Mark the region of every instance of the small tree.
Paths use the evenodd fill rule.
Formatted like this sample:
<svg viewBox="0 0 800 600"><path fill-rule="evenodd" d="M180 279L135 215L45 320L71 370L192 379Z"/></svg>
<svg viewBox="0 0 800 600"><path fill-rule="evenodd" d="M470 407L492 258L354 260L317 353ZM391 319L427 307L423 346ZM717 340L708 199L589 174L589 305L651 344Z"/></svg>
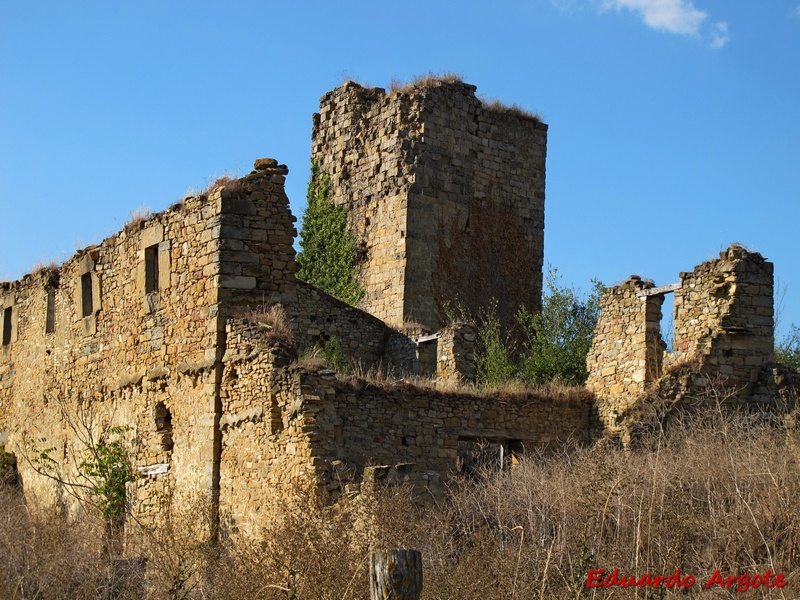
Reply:
<svg viewBox="0 0 800 600"><path fill-rule="evenodd" d="M330 198L331 192L331 184L329 175L321 171L316 163L312 163L307 198L308 204L304 214L300 245L302 249L297 258L300 269L297 277L352 305L357 305L365 291L358 281L357 255L355 239L347 221L347 212L345 207L335 205Z"/></svg>
<svg viewBox="0 0 800 600"><path fill-rule="evenodd" d="M56 448L40 448L30 443L25 458L36 472L59 483L60 487L90 510L95 510L103 517L110 541L117 536L129 510L127 484L136 480L139 476L133 466L132 454L124 440L124 434L130 430L128 426L114 427L99 427L91 402L78 401L72 411L65 400L56 399L64 423L82 449L74 455L70 455L73 460L71 471L52 456Z"/></svg>
<svg viewBox="0 0 800 600"><path fill-rule="evenodd" d="M493 301L479 320L476 357L478 382L491 387L504 384L515 376L517 370L512 359L515 349L515 345L512 339L504 332L497 315L497 302Z"/></svg>
<svg viewBox="0 0 800 600"><path fill-rule="evenodd" d="M800 370L800 327L792 323L791 331L776 344L774 354L774 358L775 362L785 364L797 370Z"/></svg>
<svg viewBox="0 0 800 600"><path fill-rule="evenodd" d="M593 280L593 288L588 297L582 297L575 289L561 285L557 270L550 266L546 280L546 288L540 313L533 314L523 307L517 317L524 333L525 343L520 369L521 376L529 382L536 384L556 380L575 385L582 385L588 376L586 358L590 349L595 328L600 312L600 299L605 288L600 281Z"/></svg>

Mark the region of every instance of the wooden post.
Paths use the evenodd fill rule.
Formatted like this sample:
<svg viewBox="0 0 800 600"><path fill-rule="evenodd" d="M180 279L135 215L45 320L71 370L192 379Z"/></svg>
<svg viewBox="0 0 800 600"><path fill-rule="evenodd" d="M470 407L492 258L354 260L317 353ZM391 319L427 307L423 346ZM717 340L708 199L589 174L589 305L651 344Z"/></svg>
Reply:
<svg viewBox="0 0 800 600"><path fill-rule="evenodd" d="M382 550L374 552L371 557L370 580L371 600L420 600L423 584L423 575L421 553L415 550L395 549L393 550Z"/></svg>

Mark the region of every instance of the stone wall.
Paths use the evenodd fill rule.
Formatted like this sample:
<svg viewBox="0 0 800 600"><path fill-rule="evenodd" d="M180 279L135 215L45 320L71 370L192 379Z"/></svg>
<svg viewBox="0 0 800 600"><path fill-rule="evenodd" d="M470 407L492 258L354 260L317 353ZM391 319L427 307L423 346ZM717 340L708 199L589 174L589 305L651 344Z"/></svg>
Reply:
<svg viewBox="0 0 800 600"><path fill-rule="evenodd" d="M565 444L588 442L590 395L562 401L535 395L484 397L463 393L446 393L402 383L379 386L362 380L341 380L329 369L309 371L294 363L252 322L233 320L228 323L228 343L222 387L222 471L220 499L221 522L224 534L255 533L269 516L269 505L299 487L328 496L359 491L362 485L384 481L409 482L420 496L440 496L448 478L485 460L502 460L506 466L527 450L561 447Z"/></svg>
<svg viewBox="0 0 800 600"><path fill-rule="evenodd" d="M661 307L664 299L662 295L644 295L643 292L654 289L654 284L634 275L620 285L608 289L601 300L601 314L596 326L592 345L587 358L588 376L586 386L606 401L599 405L599 418L604 423L611 423L661 375L662 357L665 347L660 334Z"/></svg>
<svg viewBox="0 0 800 600"><path fill-rule="evenodd" d="M226 405L221 390L233 380L237 363L228 360L228 321L240 315L254 314L279 302L286 307L291 327L300 350L336 336L351 359L366 367L387 365L386 340L404 337L376 318L336 300L295 279L294 222L283 187L287 169L272 159L261 159L249 175L180 202L149 218L136 220L100 244L80 251L60 267L42 270L0 287L0 339L0 430L6 449L18 457L20 475L30 500L48 505L70 503L62 487L35 472L23 457L36 449L59 448L58 462L65 480L76 481L76 460L86 450L80 438L91 432L95 439L110 427L127 426L124 436L142 476L132 487L138 513L156 505L154 498L172 494L215 499L220 492L223 414L228 414L227 428L238 422L238 407Z"/></svg>
<svg viewBox="0 0 800 600"><path fill-rule="evenodd" d="M773 265L757 253L750 252L739 246L732 246L716 260L704 262L691 272L680 274L680 288L675 291L675 356L672 360L682 360L688 357L698 357L707 373L723 376L731 386L744 387L746 394L759 378L761 370L772 360L774 348Z"/></svg>
<svg viewBox="0 0 800 600"><path fill-rule="evenodd" d="M496 298L502 322L510 322L520 304L534 311L540 306L543 251L545 162L547 126L519 112L485 105L475 96L475 87L459 82L436 81L387 94L380 88L365 89L351 81L322 97L313 128L312 159L331 178L334 203L346 206L360 248L363 285L367 293L361 304L367 311L394 325L415 321L434 331L448 322L444 309L459 304L474 314Z"/></svg>
<svg viewBox="0 0 800 600"><path fill-rule="evenodd" d="M60 267L27 275L20 281L2 284L3 304L12 307L14 333L0 355L0 428L8 433L7 449L17 455L23 484L30 501L40 500L48 504L68 502L68 496L51 481L36 475L22 456L37 449L60 448L65 457L80 456L84 449L78 438L89 430L96 435L109 426L130 425L129 437L136 454L136 466L168 465L166 476L182 489L215 489L214 427L215 351L218 342L219 262L219 233L214 224L224 213L220 192L208 197L192 197L144 221L132 223L102 243L80 251ZM170 413L173 448L162 446L155 416L159 404ZM65 476L74 481L74 461L64 461Z"/></svg>
<svg viewBox="0 0 800 600"><path fill-rule="evenodd" d="M658 288L636 276L606 292L592 347L587 359L589 374L587 385L597 396L599 423L604 426L615 426L625 411L652 389L672 389L671 398L708 397L708 386L716 386L716 397L734 398L741 403L782 403L778 393L770 394L765 390L776 389L768 370L774 349L773 292L773 266L759 254L735 245L720 254L719 259L702 263L691 272L681 273L679 283ZM675 292L674 352L666 353L660 334L661 305L665 293ZM681 382L663 383L673 371Z"/></svg>
<svg viewBox="0 0 800 600"><path fill-rule="evenodd" d="M474 383L476 379L476 364L475 351L477 332L475 327L469 324L458 322L450 325L441 330L437 346L437 366L436 373L437 379L444 382L463 383Z"/></svg>

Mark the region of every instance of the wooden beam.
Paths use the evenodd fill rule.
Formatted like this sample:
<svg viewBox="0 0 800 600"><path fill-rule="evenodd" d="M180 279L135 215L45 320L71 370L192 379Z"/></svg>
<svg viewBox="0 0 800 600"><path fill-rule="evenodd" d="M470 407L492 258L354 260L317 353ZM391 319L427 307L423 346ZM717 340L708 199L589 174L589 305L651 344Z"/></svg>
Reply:
<svg viewBox="0 0 800 600"><path fill-rule="evenodd" d="M636 296L643 297L666 294L681 289L682 286L680 282L676 283L642 290L638 291Z"/></svg>

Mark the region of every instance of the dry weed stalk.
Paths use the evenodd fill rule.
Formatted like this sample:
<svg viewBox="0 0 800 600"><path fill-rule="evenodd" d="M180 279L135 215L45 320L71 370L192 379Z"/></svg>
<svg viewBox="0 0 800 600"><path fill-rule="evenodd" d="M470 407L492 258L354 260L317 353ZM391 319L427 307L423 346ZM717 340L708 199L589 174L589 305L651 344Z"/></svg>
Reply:
<svg viewBox="0 0 800 600"><path fill-rule="evenodd" d="M463 79L461 75L451 72L446 72L441 74L429 73L416 76L408 81L404 82L394 79L390 82L389 90L391 94L402 93L408 93L417 88L431 86L440 82L447 83L463 83Z"/></svg>
<svg viewBox="0 0 800 600"><path fill-rule="evenodd" d="M149 208L145 207L140 207L131 212L127 221L123 227L124 230L128 232L134 232L141 228L142 225L151 215Z"/></svg>
<svg viewBox="0 0 800 600"><path fill-rule="evenodd" d="M187 504L164 532L152 534L156 552L147 554L151 597L179 597L213 600L316 598L325 600L366 599L368 591L366 564L370 549L381 546L406 546L423 552L426 599L443 600L482 598L590 598L586 575L591 568L633 574L669 575L678 568L697 577L693 595L717 569L725 576L766 571L784 573L789 581L786 597L792 597L800 579L800 571L793 571L800 555L800 532L795 501L800 493L800 467L794 423L728 412L720 403L690 413L674 414L668 428L647 431L634 448L580 447L553 453L532 453L509 470L484 469L477 477L454 481L448 501L431 511L413 506L407 488L390 488L326 504L315 488L299 489L297 495L264 507L264 528L256 538L224 537L216 549L198 544L183 533L195 510ZM0 598L85 598L83 584L96 583L104 569L102 547L78 539L57 520L37 523L35 531L23 502L0 497ZM615 590L614 599L684 597L674 590ZM187 565L193 569L193 584L178 595L168 582L183 581ZM702 593L704 598L739 597L720 589ZM779 597L778 590L756 590L747 597ZM170 562L169 556L183 556L182 561Z"/></svg>
<svg viewBox="0 0 800 600"><path fill-rule="evenodd" d="M278 342L289 348L295 348L295 340L291 329L289 317L284 307L280 304L275 304L268 306L263 304L257 308L248 311L242 314L243 318L263 326L267 331L266 335L267 339Z"/></svg>

